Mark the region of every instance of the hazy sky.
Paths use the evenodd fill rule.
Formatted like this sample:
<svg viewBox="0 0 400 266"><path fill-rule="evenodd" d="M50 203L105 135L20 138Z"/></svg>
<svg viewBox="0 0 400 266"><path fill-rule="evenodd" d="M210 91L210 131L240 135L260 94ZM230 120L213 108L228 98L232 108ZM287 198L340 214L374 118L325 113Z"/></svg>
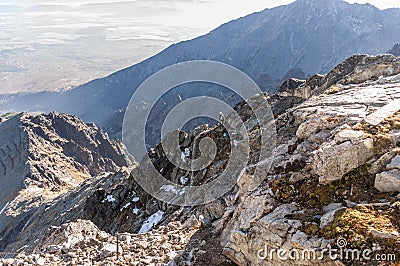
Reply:
<svg viewBox="0 0 400 266"><path fill-rule="evenodd" d="M39 44L50 45L70 42L84 36L103 36L106 41L131 40L156 40L162 43L163 47L174 42L191 38L203 34L225 22L264 9L293 2L293 0L55 0L0 0L0 52L5 49L24 48L32 49L32 45ZM400 7L400 0L348 0L352 3L371 3L382 9L392 7Z"/></svg>
<svg viewBox="0 0 400 266"><path fill-rule="evenodd" d="M352 3L360 3L362 4L369 3L381 9L383 9L395 7L400 8L400 1L398 0L356 0L358 1L352 0L346 0L347 2Z"/></svg>
<svg viewBox="0 0 400 266"><path fill-rule="evenodd" d="M173 43L193 38L206 33L224 23L257 11L294 2L294 0L0 0L0 93L11 87L13 91L45 90L73 86L110 73L138 62L160 51ZM380 8L400 7L400 0L348 0L352 3L371 3Z"/></svg>

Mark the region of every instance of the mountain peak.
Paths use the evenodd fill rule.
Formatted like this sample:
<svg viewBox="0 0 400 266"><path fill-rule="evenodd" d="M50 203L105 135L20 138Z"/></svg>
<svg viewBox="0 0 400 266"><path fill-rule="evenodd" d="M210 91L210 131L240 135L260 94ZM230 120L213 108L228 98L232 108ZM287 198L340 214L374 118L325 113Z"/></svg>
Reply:
<svg viewBox="0 0 400 266"><path fill-rule="evenodd" d="M328 5L348 3L343 0L298 0L294 3L305 5L315 5L326 6Z"/></svg>

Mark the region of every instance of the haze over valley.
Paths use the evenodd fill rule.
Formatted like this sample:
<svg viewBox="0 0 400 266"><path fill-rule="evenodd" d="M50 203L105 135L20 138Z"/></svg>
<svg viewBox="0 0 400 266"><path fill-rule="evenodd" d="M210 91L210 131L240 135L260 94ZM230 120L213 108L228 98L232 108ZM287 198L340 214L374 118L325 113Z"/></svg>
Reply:
<svg viewBox="0 0 400 266"><path fill-rule="evenodd" d="M293 0L258 1L200 0L193 1L127 0L101 1L97 0L72 1L26 0L3 0L0 4L0 94L68 89L107 75L141 61L174 43L193 38L206 33L224 23L251 13L279 5L290 4ZM399 7L399 2L390 0L375 1L373 3L380 8ZM359 0L354 2L364 3L367 1Z"/></svg>
<svg viewBox="0 0 400 266"><path fill-rule="evenodd" d="M269 3L254 3L246 4L238 2L227 12L219 14L215 13L228 1L161 1L157 0L147 1L130 1L125 0L111 1L88 0L82 1L6 0L0 2L0 94L11 93L67 89L107 75L141 61L174 43L193 38L205 33L225 22L264 8L275 5L277 1ZM291 1L286 0L279 3L284 4Z"/></svg>

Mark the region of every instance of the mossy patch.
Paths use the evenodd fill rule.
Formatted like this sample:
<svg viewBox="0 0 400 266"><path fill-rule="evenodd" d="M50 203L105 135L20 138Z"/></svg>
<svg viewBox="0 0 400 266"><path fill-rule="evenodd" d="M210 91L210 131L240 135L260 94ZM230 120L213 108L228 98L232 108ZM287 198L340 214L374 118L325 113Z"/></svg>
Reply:
<svg viewBox="0 0 400 266"><path fill-rule="evenodd" d="M400 228L399 224L400 202L391 205L370 205L358 206L353 208L349 208L337 211L334 221L329 225L319 232L319 235L327 239L334 239L345 238L348 242L348 247L361 249L371 249L374 247L379 246L380 248L379 252L387 254L396 254L397 263L400 261L400 238L399 236ZM379 232L378 234L373 232Z"/></svg>
<svg viewBox="0 0 400 266"><path fill-rule="evenodd" d="M284 176L269 183L273 193L280 203L284 204L292 202L297 202L302 206L309 208L321 210L324 207L332 203L343 203L347 200L357 203L370 202L378 202L383 199L392 202L396 200L395 196L387 193L382 193L375 189L374 184L375 176L368 172L370 165L366 164L357 168L345 175L343 179L334 182L330 184L324 185L319 184L318 176L313 176L307 179L296 182L290 182L288 177Z"/></svg>
<svg viewBox="0 0 400 266"><path fill-rule="evenodd" d="M290 215L285 218L299 220L302 224L300 230L311 236L321 237L334 240L341 237L347 239L349 248L369 249L379 247L379 252L389 254L396 254L396 258L400 263L400 239L397 234L400 233L400 203L396 197L398 193L383 193L374 188L375 175L369 172L371 165L366 163L348 173L340 180L324 185L320 185L318 176L313 174L308 166L301 169L306 178L290 179L292 173L282 170L276 173L277 179L268 181L268 185L274 194L278 204L284 204L295 202L302 208L301 212ZM399 143L393 143L393 133L400 129L400 112L383 121L379 126L374 126L361 122L352 129L366 133L374 142L375 159L390 151L394 151L400 154L400 148ZM324 207L332 203L340 203L346 208L337 211L333 222L323 229L319 228L321 217L325 214ZM358 262L346 262L345 265L365 265ZM388 263L375 265L392 265ZM298 174L300 170L295 170Z"/></svg>
<svg viewBox="0 0 400 266"><path fill-rule="evenodd" d="M337 86L333 86L335 85L332 86L326 90L324 94L331 95L331 94L335 94L341 91L341 88Z"/></svg>
<svg viewBox="0 0 400 266"><path fill-rule="evenodd" d="M387 118L378 125L376 126L371 125L365 122L361 122L354 126L353 129L361 131L368 134L374 141L374 151L377 156L381 156L396 147L396 143L393 143L393 138L392 140L391 134L396 130L400 130L400 112L398 112L393 115Z"/></svg>

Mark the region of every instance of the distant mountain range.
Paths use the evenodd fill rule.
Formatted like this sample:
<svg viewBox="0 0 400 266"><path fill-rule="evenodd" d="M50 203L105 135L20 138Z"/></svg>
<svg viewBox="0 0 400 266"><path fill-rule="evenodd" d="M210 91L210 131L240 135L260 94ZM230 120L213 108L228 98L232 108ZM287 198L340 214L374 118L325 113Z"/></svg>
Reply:
<svg viewBox="0 0 400 266"><path fill-rule="evenodd" d="M0 95L0 112L15 111L42 111L47 112L55 110L77 115L87 122L94 122L114 133L118 132L123 111L136 88L149 76L163 68L179 62L202 59L220 61L234 66L245 72L257 82L262 89L270 93L274 93L282 81L292 77L302 79L316 73L325 74L337 64L353 54L378 54L386 52L399 42L400 30L400 9L381 10L369 4L350 4L341 0L299 0L291 4L262 11L225 24L206 35L173 45L158 54L140 63L115 73L105 78L95 80L71 90L62 92L47 92L28 94ZM184 87L188 89L182 98L190 97L194 93L198 93L198 85ZM208 89L204 94L213 94L216 90Z"/></svg>

